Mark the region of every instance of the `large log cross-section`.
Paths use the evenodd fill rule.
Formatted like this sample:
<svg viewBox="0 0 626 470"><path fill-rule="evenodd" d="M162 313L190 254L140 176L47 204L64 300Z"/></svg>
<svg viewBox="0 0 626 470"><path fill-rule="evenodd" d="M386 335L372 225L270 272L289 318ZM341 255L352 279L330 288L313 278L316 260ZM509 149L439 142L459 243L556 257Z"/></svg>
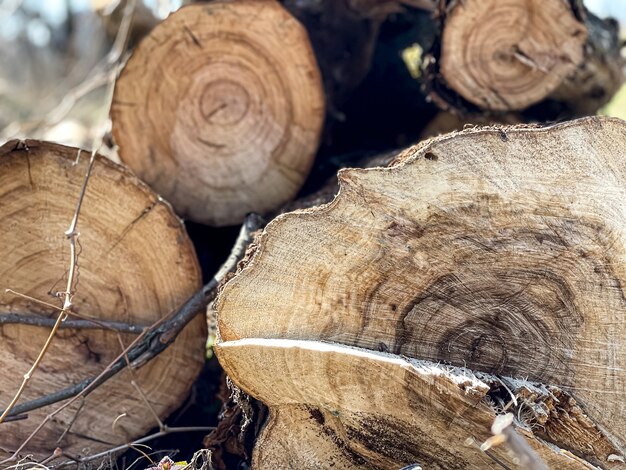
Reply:
<svg viewBox="0 0 626 470"><path fill-rule="evenodd" d="M140 332L170 314L200 287L201 273L194 249L183 225L169 206L126 168L96 154L80 210L76 280L72 286L72 312L54 337L39 367L32 376L18 404L47 396L102 373L137 336ZM51 143L28 140L10 142L0 147L0 219L3 229L0 234L0 316L5 320L21 317L20 321L0 321L0 410L6 408L44 346L59 312L58 292L65 288L69 251L66 229L73 216L89 164L90 153ZM183 330L169 349L145 366L125 372L90 390L90 394L63 409L29 440L23 455L39 460L49 457L58 446L66 455L81 458L130 442L142 436L157 424L153 412L163 420L182 403L202 368L206 335L206 324L199 315ZM58 406L50 405L28 412L23 419L0 424L0 460L10 457ZM110 325L127 325L121 333ZM87 328L70 327L79 323L91 325Z"/></svg>
<svg viewBox="0 0 626 470"><path fill-rule="evenodd" d="M331 204L282 215L268 225L256 244L252 258L222 290L217 306L221 341L216 353L235 384L270 405L271 416L257 444L254 459L259 468L395 468L417 462L428 468L503 468L523 468L505 445L483 453L478 446L489 437L492 419L508 410L515 415L514 429L550 468L623 468L626 445L626 294L626 122L608 118L589 118L544 128L518 126L469 129L427 141L400 154L389 168L340 171L341 192Z"/></svg>

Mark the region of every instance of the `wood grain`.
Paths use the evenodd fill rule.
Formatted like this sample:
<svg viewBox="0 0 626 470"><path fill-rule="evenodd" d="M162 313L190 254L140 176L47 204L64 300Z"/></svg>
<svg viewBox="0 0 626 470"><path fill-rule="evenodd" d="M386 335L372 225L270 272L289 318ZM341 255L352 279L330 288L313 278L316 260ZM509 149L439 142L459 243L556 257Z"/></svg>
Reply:
<svg viewBox="0 0 626 470"><path fill-rule="evenodd" d="M448 84L467 100L485 109L502 111L523 109L545 98L559 86L582 62L587 32L585 25L577 19L569 3L561 0L465 0L456 2L446 18L441 42L441 73Z"/></svg>
<svg viewBox="0 0 626 470"><path fill-rule="evenodd" d="M518 378L554 387L571 396L576 408L610 446L577 447L577 442L594 442L595 431L572 440L573 427L559 417L544 437L589 462L609 469L623 464L607 461L609 455L626 455L626 413L621 398L626 392L626 301L624 295L626 240L626 122L608 118L588 118L550 127L499 127L471 129L432 139L402 153L389 168L341 171L339 196L329 205L282 215L268 225L255 247L255 254L238 275L224 287L217 304L222 344L250 337L331 342L470 369L481 373ZM254 391L255 380L235 373L233 377ZM306 393L312 382L293 380ZM365 364L360 375L369 375ZM221 361L228 370L228 358Z"/></svg>
<svg viewBox="0 0 626 470"><path fill-rule="evenodd" d="M216 225L239 224L247 212L263 213L275 209L295 196L308 174L316 152L324 116L324 98L319 71L305 29L275 0L225 0L186 6L175 13L153 30L134 52L117 81L111 111L114 138L120 148L120 158L147 183L171 202L178 213L191 220Z"/></svg>
<svg viewBox="0 0 626 470"><path fill-rule="evenodd" d="M148 325L171 312L200 287L201 275L193 247L181 222L166 203L127 170L101 157L96 158L79 218L79 239L78 278L73 299L73 310L80 314L106 320ZM52 316L59 312L4 291L8 289L54 304L60 303L52 294L65 288L64 279L69 261L69 246L64 233L73 215L90 156L73 148L36 141L12 141L0 148L0 217L3 229L0 233L0 310L4 313L18 312ZM206 332L204 321L199 316L182 333L168 350L132 375L126 370L56 416L24 450L36 458L47 457L58 446L71 455L85 456L140 437L157 424L131 382L134 376L159 416L164 419L181 404L202 367ZM79 382L102 371L122 351L117 334L113 331L64 329L59 331L23 396L24 402ZM6 406L44 343L50 329L25 325L1 325L0 330L0 408ZM0 424L0 457L7 457L56 406L28 412L28 420ZM121 334L122 341L128 346L135 335Z"/></svg>
<svg viewBox="0 0 626 470"><path fill-rule="evenodd" d="M269 404L271 416L256 444L253 462L254 468L281 468L394 469L417 463L431 469L502 469L502 462L510 468L520 468L505 447L494 448L488 455L478 448L490 435L490 427L496 415L496 408L490 396L499 381L494 377L476 375L468 369L440 366L436 364L334 344L307 341L253 338L222 343L215 349L230 376L243 390ZM525 423L517 422L519 434L527 439L534 449L553 469L592 469L591 465L535 438L530 427L538 423L530 420ZM550 393L534 387L535 396L527 405L539 404ZM601 439L592 442L597 446ZM512 386L512 393L519 392Z"/></svg>

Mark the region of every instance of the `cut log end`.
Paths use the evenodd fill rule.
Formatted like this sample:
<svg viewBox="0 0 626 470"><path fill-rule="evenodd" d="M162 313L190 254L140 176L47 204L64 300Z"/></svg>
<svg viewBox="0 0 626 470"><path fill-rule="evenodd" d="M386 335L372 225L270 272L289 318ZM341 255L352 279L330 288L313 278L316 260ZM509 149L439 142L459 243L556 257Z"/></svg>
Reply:
<svg viewBox="0 0 626 470"><path fill-rule="evenodd" d="M324 100L320 75L306 32L298 22L275 1L242 0L237 2L220 1L184 7L157 26L135 51L117 82L111 111L114 137L120 148L120 156L135 172L172 203L178 213L192 220L215 225L239 224L247 212L266 212L276 208L295 196L306 177L314 159L324 116Z"/></svg>
<svg viewBox="0 0 626 470"><path fill-rule="evenodd" d="M181 223L169 206L125 168L97 155L78 219L78 248L77 273L71 310L85 318L147 327L174 310L200 287L201 275L193 247ZM57 291L64 291L70 254L66 231L72 219L91 155L78 149L34 141L12 141L0 148L0 219L4 228L0 233L0 314L43 315L54 320L59 311L31 299L36 299L59 306ZM136 439L157 425L152 412L130 380L136 380L154 411L163 419L180 406L202 366L206 325L199 316L180 335L170 348L148 364L132 373L124 371L54 417L23 450L37 459L47 458L58 446L69 455L84 457ZM33 375L19 403L42 397L98 375L121 353L120 338L127 347L138 335L102 329L60 329L40 365ZM6 407L46 341L50 327L3 323L0 327L0 409ZM0 459L8 457L58 404L28 412L27 419L0 424Z"/></svg>
<svg viewBox="0 0 626 470"><path fill-rule="evenodd" d="M536 386L551 391L532 406L537 426L518 426L523 437L552 468L585 468L590 464L619 469L626 450L626 417L621 397L626 393L626 327L624 294L626 246L624 238L626 187L626 122L607 118L589 118L551 127L500 127L471 129L431 140L401 154L392 168L342 171L339 197L325 207L283 215L268 225L250 262L223 288L217 307L222 342L220 360L235 382L272 406L281 394L288 397L276 405L277 416L284 415L281 406L309 405L343 413L368 413L381 419L405 407L406 394L416 393L432 405L432 414L442 410L437 400L444 391L435 379L421 393L413 383L376 385L377 367L345 350L346 359L330 360L317 344L329 342L428 361L435 369L437 363L470 368L491 391L491 377L524 378L524 387L510 388L516 401L536 400ZM310 362L295 348L279 360L253 361L256 373L242 371L241 362L225 352L230 342L255 341L259 338L302 341L318 352ZM338 389L355 398L363 390L398 386L397 393L385 397L392 405L386 410L369 406L343 397L331 403L324 396L325 390ZM455 468L430 451L432 445L403 437L425 468ZM360 443L350 447L372 468L386 468L383 449ZM275 386L272 397L264 394L263 363L274 381L286 374L285 389ZM455 431L436 436L420 423L415 430L433 437L439 448L447 449ZM291 458L309 462L309 451L295 445ZM488 392L495 404L487 414L492 418L507 407ZM436 417L443 429L452 421L466 418L464 410L451 418ZM255 355L264 356L272 344L254 345ZM309 426L311 419L297 418L290 428ZM458 460L479 458L466 448ZM488 432L488 419L476 417L477 422ZM466 468L485 468L473 463ZM342 449L335 441L335 454Z"/></svg>
<svg viewBox="0 0 626 470"><path fill-rule="evenodd" d="M561 0L467 0L457 2L445 19L441 48L441 73L449 86L467 100L483 109L500 111L521 110L544 99L558 87L568 75L572 73L582 61L587 34L586 26L577 19L569 3Z"/></svg>
<svg viewBox="0 0 626 470"><path fill-rule="evenodd" d="M220 344L216 349L218 356L237 385L269 405L272 414L257 442L252 464L257 468L280 468L395 469L413 464L435 469L473 468L477 469L530 468L520 463L527 454L555 469L588 470L595 467L572 452L587 454L591 445L596 453L594 464L601 464L603 468L619 468L620 462L607 463L611 455L618 455L619 451L593 424L568 393L556 387L547 387L526 381L475 373L470 370L337 345L308 341L268 339L245 339ZM480 448L491 436L492 424L503 408L514 415L513 431L527 453L517 455L502 443L485 451Z"/></svg>

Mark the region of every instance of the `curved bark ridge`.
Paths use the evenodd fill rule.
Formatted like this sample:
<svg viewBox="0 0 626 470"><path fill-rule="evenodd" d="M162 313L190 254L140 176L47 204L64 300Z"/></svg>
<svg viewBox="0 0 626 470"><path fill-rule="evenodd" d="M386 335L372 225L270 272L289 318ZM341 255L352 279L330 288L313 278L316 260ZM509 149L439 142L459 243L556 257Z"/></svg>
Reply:
<svg viewBox="0 0 626 470"><path fill-rule="evenodd" d="M457 4L447 16L443 32L441 56L441 71L447 83L467 100L483 108L502 111L523 109L543 99L558 87L567 75L572 73L582 61L587 33L586 26L576 18L569 3L561 0L508 0L500 1L466 0Z"/></svg>
<svg viewBox="0 0 626 470"><path fill-rule="evenodd" d="M571 448L573 440L545 430L545 439L605 468L621 464L619 460L606 461L610 455L624 455L626 440L626 412L620 399L626 392L626 301L622 285L625 279L626 173L626 123L608 118L589 118L547 128L474 129L438 138L405 153L398 165L386 169L346 170L339 175L342 185L338 198L326 207L283 215L268 225L252 258L239 275L226 285L218 302L219 326L223 345L244 338L266 338L332 342L470 369L486 374L518 378L556 388L550 394L568 397L553 407L562 411L568 402L576 406L580 423L586 420L606 444L605 451ZM254 396L261 379L239 375L233 370L233 379ZM567 413L547 413L561 425ZM228 371L231 356L223 351L221 359ZM352 381L368 373L366 366Z"/></svg>
<svg viewBox="0 0 626 470"><path fill-rule="evenodd" d="M102 157L96 158L79 217L77 280L72 311L89 318L148 326L176 308L199 288L201 275L192 244L171 208L128 171ZM56 318L58 311L22 297L6 293L6 288L55 305L54 292L64 290L70 254L65 232L72 218L84 179L90 155L77 149L33 141L19 142L12 141L0 148L0 219L4 228L0 233L0 309L2 313L36 314ZM84 455L131 441L156 426L152 413L130 382L136 380L161 418L165 418L180 405L202 366L205 333L202 318L196 318L165 353L140 369L120 374L56 416L27 447L28 453L45 458L59 445L69 454ZM118 333L104 329L60 329L24 393L21 402L41 397L98 374L122 352ZM49 328L14 324L0 325L0 369L2 373L0 408L6 407L43 346L49 333ZM29 412L28 419L1 424L0 455L18 447L56 405ZM123 333L120 338L127 346L137 336Z"/></svg>
<svg viewBox="0 0 626 470"><path fill-rule="evenodd" d="M277 207L295 195L306 178L316 151L324 115L324 101L319 71L305 31L299 23L275 1L244 0L239 2L219 1L204 5L191 5L181 9L155 28L136 50L118 80L112 107L113 133L123 161L174 205L178 213L193 220L217 225L238 224L249 211L264 212Z"/></svg>

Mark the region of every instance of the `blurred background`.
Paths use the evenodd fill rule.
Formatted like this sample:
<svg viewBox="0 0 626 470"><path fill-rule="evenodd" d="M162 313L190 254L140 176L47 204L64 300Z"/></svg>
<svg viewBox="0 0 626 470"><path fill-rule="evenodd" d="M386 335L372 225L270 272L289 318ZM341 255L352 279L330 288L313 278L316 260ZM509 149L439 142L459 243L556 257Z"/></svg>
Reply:
<svg viewBox="0 0 626 470"><path fill-rule="evenodd" d="M116 64L133 44L150 30L156 23L181 6L183 0L149 0L133 2L132 23L128 39L115 48L115 39L124 17L127 0L1 0L0 5L0 139L4 141L14 137L40 138L89 148L94 138L106 127L107 113L106 86L114 77Z"/></svg>

